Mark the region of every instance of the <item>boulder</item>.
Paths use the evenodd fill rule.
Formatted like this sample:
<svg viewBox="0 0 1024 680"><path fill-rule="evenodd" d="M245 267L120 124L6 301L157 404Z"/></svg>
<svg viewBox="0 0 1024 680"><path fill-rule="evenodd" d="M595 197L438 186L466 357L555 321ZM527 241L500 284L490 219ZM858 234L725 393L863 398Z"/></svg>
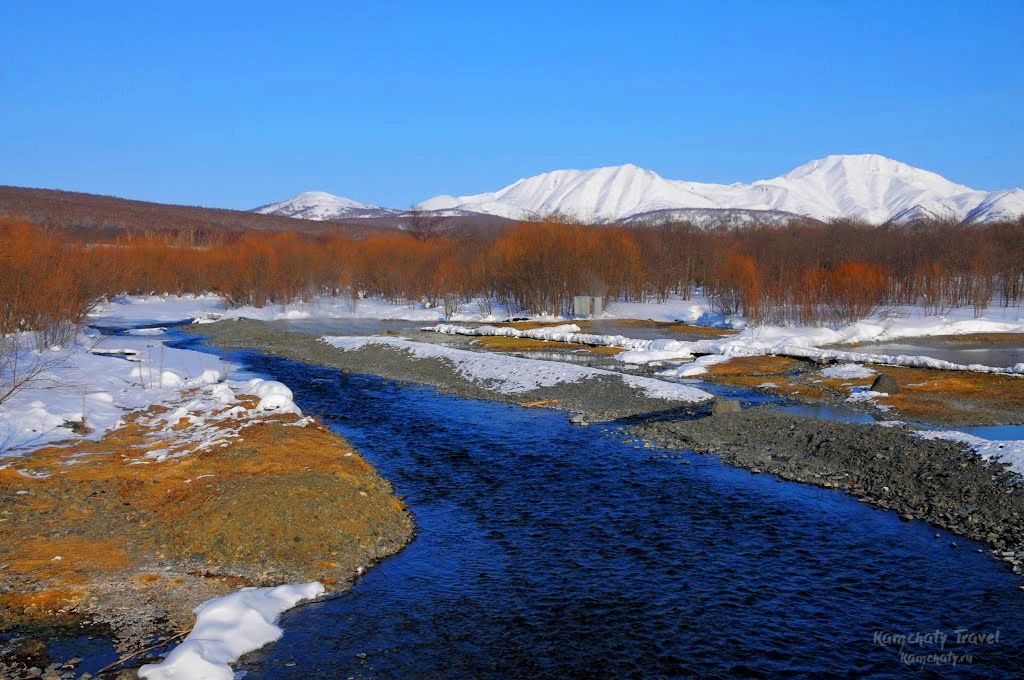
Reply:
<svg viewBox="0 0 1024 680"><path fill-rule="evenodd" d="M893 395L899 393L900 389L896 380L892 376L885 374L879 374L873 382L870 389L875 392Z"/></svg>

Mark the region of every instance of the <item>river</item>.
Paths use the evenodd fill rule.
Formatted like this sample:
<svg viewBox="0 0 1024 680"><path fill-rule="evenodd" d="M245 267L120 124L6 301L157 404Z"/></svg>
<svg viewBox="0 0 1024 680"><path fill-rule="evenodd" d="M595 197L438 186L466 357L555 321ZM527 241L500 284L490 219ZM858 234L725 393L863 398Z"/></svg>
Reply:
<svg viewBox="0 0 1024 680"><path fill-rule="evenodd" d="M420 533L406 550L371 570L350 593L285 614L283 640L242 659L246 678L613 677L701 676L706 677L851 676L898 677L910 671L887 635L942 632L951 636L944 651L974 657L927 667L938 677L1019 677L1023 671L1024 595L1018 589L1019 579L969 541L858 503L842 493L790 483L727 466L710 456L671 454L624 441L613 425L572 428L560 412L456 398L436 391L250 353L232 353L253 370L287 382L304 412L318 415L347 438L406 496ZM955 630L998 634L998 644L954 645ZM907 645L903 651L916 654L941 650Z"/></svg>

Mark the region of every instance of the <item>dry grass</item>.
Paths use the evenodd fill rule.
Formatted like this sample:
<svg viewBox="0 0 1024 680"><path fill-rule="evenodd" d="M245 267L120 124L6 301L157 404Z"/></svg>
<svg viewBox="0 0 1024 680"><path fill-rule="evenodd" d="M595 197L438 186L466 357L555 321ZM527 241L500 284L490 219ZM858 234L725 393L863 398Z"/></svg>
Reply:
<svg viewBox="0 0 1024 680"><path fill-rule="evenodd" d="M228 445L158 462L145 456L148 451L168 445L150 411L132 414L125 425L99 441L47 447L0 470L0 563L5 583L15 586L0 594L0 628L61 609L26 604L25 592L73 602L99 593L101 602L130 591L141 602L154 601L174 619L188 622L196 593L209 597L246 585L308 580L345 584L358 568L393 552L411 536L412 524L401 501L392 494L390 486L344 440L317 423L294 427L297 415L259 416L262 421L244 428ZM163 577L154 573L157 566L171 566ZM189 426L174 435L187 438Z"/></svg>
<svg viewBox="0 0 1024 680"><path fill-rule="evenodd" d="M644 328L654 328L669 335L679 334L691 336L696 335L710 337L722 337L737 334L736 330L684 324L679 322L664 322L640 319L608 319L607 322L622 326ZM546 322L536 321L514 322L502 322L489 324L500 327L510 327L520 330L524 330L553 327L570 323L579 326L583 332L589 332L595 323L591 320L571 320L569 321Z"/></svg>
<svg viewBox="0 0 1024 680"><path fill-rule="evenodd" d="M819 402L832 396L826 389L805 379L808 366L807 362L786 357L770 356L737 357L723 363L709 366L705 379L714 383L769 392L800 401Z"/></svg>
<svg viewBox="0 0 1024 680"><path fill-rule="evenodd" d="M562 321L528 321L506 322L496 322L488 325L492 325L498 327L510 327L519 330L527 330L553 327L570 323L574 323L582 328L584 323L589 323L584 321Z"/></svg>
<svg viewBox="0 0 1024 680"><path fill-rule="evenodd" d="M875 365L871 368L894 377L900 387L900 394L877 397L877 404L893 408L893 414L909 420L935 424L977 425L1024 421L1024 379L1013 376ZM838 394L847 395L858 389L866 389L872 384L874 376L868 378L826 379L817 374L821 379L821 383Z"/></svg>
<svg viewBox="0 0 1024 680"><path fill-rule="evenodd" d="M708 374L713 377L752 376L777 376L798 371L807 367L806 362L786 357L764 355L766 356L742 357L733 358L726 362L712 365L708 367Z"/></svg>
<svg viewBox="0 0 1024 680"><path fill-rule="evenodd" d="M893 376L900 386L900 394L878 398L878 403L893 407L901 416L926 422L966 424L998 424L1004 422L1021 422L1024 417L1024 379L1014 376L895 367L874 366L878 370Z"/></svg>
<svg viewBox="0 0 1024 680"><path fill-rule="evenodd" d="M582 344L540 340L528 338L516 338L500 336L478 336L474 338L478 346L489 351L567 351L580 350L596 355L613 356L625 350L621 348L601 346L592 346Z"/></svg>

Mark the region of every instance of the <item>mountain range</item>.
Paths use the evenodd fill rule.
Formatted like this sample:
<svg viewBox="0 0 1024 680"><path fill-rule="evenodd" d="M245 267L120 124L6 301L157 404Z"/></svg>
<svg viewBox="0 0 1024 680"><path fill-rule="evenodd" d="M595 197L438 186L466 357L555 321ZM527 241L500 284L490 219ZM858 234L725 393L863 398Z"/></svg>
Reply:
<svg viewBox="0 0 1024 680"><path fill-rule="evenodd" d="M527 219L557 214L595 223L621 222L634 223L686 218L699 223L726 223L780 222L799 216L822 220L853 218L875 223L903 223L924 218L952 219L975 223L1016 218L1024 213L1024 190L983 191L957 184L939 175L875 154L855 155L833 155L801 165L783 176L749 183L715 184L666 179L654 172L630 164L586 170L558 170L519 180L494 192L473 195L433 197L417 205L418 209L441 215L489 215L512 219ZM257 208L256 212L316 220L330 220L398 216L403 212L365 204L324 192L307 192L288 200Z"/></svg>

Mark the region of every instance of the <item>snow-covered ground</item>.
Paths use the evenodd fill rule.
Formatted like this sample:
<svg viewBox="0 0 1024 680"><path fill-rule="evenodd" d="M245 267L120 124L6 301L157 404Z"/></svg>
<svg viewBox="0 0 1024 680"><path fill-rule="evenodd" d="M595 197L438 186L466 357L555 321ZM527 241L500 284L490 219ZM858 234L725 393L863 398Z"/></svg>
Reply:
<svg viewBox="0 0 1024 680"><path fill-rule="evenodd" d="M424 302L394 303L378 298L361 298L355 301L348 297L322 295L312 301L269 305L259 308L248 306L229 309L218 295L204 294L195 296L122 296L97 306L90 315L90 323L123 328L145 325L153 326L180 321L244 317L260 320L317 319L353 319L400 320L439 323L443 321L485 323L505 321L511 316L541 321L563 321L566 317L530 314L492 304L489 308L479 299L466 303L458 313L447 319L443 307L429 306ZM749 330L761 340L779 341L783 335L814 346L853 343L883 342L908 338L977 333L1024 332L1024 308L993 305L978 317L970 307L958 308L934 315L916 306L889 308L873 317L837 328L819 327L759 327ZM635 319L665 322L683 322L693 325L744 330L749 324L741 317L726 317L714 311L711 303L698 289L688 300L674 295L664 303L608 301L602 319Z"/></svg>
<svg viewBox="0 0 1024 680"><path fill-rule="evenodd" d="M973 449L986 460L996 460L1009 464L1010 468L1020 474L1024 475L1024 440L990 440L962 432L949 430L920 430L915 433L922 438L931 439L943 439L961 442Z"/></svg>
<svg viewBox="0 0 1024 680"><path fill-rule="evenodd" d="M22 366L42 365L46 368L35 380L0 407L0 466L41 446L79 437L98 439L111 430L122 426L127 413L155 404L167 405L171 410L142 418L159 444L144 457L152 465L184 455L198 454L228 443L242 428L266 420L269 413L299 413L288 387L276 381L249 376L209 353L166 347L165 329L148 329L115 336L84 330L71 345L36 352L31 334L22 335ZM325 590L319 582L266 588L248 589L208 601L196 609L197 621L187 638L161 662L141 668L139 676L148 679L229 680L235 676L229 664L244 654L280 638L282 630L274 624L279 615L299 602L321 595ZM101 306L93 313L91 322L113 328L199 318L221 309L219 297L201 296L174 298L124 298ZM66 424L83 420L92 433L76 435ZM259 401L241 403L242 395L250 395ZM176 426L185 418L191 426L183 430ZM309 419L299 419L294 425L306 424Z"/></svg>
<svg viewBox="0 0 1024 680"><path fill-rule="evenodd" d="M0 407L0 453L35 448L74 436L69 428L71 423L83 422L94 431L89 437L98 439L111 429L120 425L126 412L170 400L186 389L211 387L221 381L227 370L218 359L210 355L168 348L154 336L111 337L94 332L81 333L72 345L38 352L25 346L20 361L23 367L40 366L43 370L35 379ZM31 337L23 337L26 345L31 341Z"/></svg>
<svg viewBox="0 0 1024 680"><path fill-rule="evenodd" d="M139 326L163 324L186 321L218 315L225 311L225 306L221 297L213 294L179 296L169 295L154 295L148 296L124 295L99 304L90 313L88 323L114 328L129 328Z"/></svg>
<svg viewBox="0 0 1024 680"><path fill-rule="evenodd" d="M71 345L38 352L30 345L31 337L23 336L22 367L39 366L43 369L26 387L0 406L0 458L58 442L77 438L100 439L108 432L123 425L126 413L156 404L175 404L175 410L159 417L171 426L186 416L196 426L208 420L209 428L198 428L209 435L209 441L194 441L195 449L200 450L219 440L229 418L233 421L257 419L267 412L294 413L298 411L291 399L291 391L280 383L258 379L240 379L237 368L208 353L167 347L161 335L104 336L94 331L84 331ZM254 395L260 399L258 406L250 412L221 413L225 406L238 403L237 395ZM71 429L72 424L84 424L91 432L77 435ZM234 371L236 379L226 379Z"/></svg>
<svg viewBox="0 0 1024 680"><path fill-rule="evenodd" d="M260 588L244 588L238 592L207 601L196 608L197 620L188 636L160 662L143 666L137 674L145 680L232 680L235 676L230 664L246 653L260 648L280 638L284 631L275 624L280 615L300 602L320 596L324 591L323 584L310 583Z"/></svg>
<svg viewBox="0 0 1024 680"><path fill-rule="evenodd" d="M506 394L515 394L596 377L614 377L622 379L628 385L644 392L648 397L683 402L698 402L713 399L709 393L689 386L562 362L530 359L493 353L472 351L384 336L324 336L323 341L332 346L347 351L360 349L370 345L381 345L406 351L417 357L444 359L452 363L458 373L471 382L488 386Z"/></svg>
<svg viewBox="0 0 1024 680"><path fill-rule="evenodd" d="M88 322L102 327L127 329L123 335L104 335L91 329L83 330L71 345L36 351L32 334L21 335L20 371L39 366L42 370L29 385L0 406L0 456L36 448L75 437L101 438L107 432L121 425L125 414L155 404L177 403L175 413L185 410L193 423L237 399L236 395L255 395L261 400L249 418L254 419L267 412L297 413L287 386L241 374L238 368L208 353L167 347L166 327L152 325L209 318L225 311L220 297L213 295L190 296L123 296L95 307ZM92 433L76 436L69 426L83 422ZM181 400L181 393L195 389L194 398ZM211 433L217 429L211 421Z"/></svg>

